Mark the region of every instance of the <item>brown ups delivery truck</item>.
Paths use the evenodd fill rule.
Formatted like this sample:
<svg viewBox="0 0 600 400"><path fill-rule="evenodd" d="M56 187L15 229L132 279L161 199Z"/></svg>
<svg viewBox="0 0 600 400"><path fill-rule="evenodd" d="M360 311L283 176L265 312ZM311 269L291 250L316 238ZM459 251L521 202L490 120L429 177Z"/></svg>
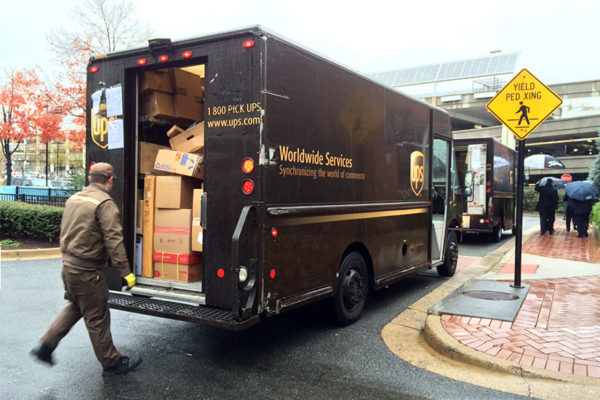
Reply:
<svg viewBox="0 0 600 400"><path fill-rule="evenodd" d="M88 73L87 162L111 162L118 176L112 193L121 210L126 246L139 283L130 291L122 291L118 275L107 272L111 293L109 303L112 308L240 330L258 322L262 316L272 316L304 304L329 298L339 322L346 325L358 319L370 292L416 272L436 267L441 275L452 276L457 263L458 243L449 221L456 221L448 205L453 199L447 183L451 181L452 142L449 116L443 111L410 98L310 52L259 27L177 42L166 39L151 40L148 47L92 57Z"/></svg>

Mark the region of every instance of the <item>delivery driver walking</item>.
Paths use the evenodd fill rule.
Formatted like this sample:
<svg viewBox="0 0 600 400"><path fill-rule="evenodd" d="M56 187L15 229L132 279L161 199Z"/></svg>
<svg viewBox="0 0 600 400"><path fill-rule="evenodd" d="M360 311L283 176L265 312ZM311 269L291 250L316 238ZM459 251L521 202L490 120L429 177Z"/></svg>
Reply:
<svg viewBox="0 0 600 400"><path fill-rule="evenodd" d="M106 163L97 163L91 168L88 178L90 185L67 200L61 222L60 243L63 263L62 276L65 289L65 298L69 303L61 312L42 337L40 343L30 352L41 361L53 365L52 353L60 341L81 317L83 317L97 358L103 367L103 375L121 374L130 371L141 363L141 358L122 356L113 345L110 327L110 316L107 302L108 290L104 277L104 272L109 256L113 265L125 279L129 288L135 286L135 275L131 272L125 249L118 208L110 195L115 178L113 166Z"/></svg>

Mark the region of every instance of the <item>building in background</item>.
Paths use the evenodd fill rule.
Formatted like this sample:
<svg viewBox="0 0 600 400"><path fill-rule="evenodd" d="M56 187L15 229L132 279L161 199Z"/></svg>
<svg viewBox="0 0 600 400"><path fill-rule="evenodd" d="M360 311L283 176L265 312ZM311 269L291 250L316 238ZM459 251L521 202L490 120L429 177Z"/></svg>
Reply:
<svg viewBox="0 0 600 400"><path fill-rule="evenodd" d="M519 66L520 52L506 53L496 52L483 57L388 71L372 74L371 78L411 96L435 105L448 111L451 117L454 137L458 139L478 137L492 137L513 148L515 147L515 137L487 111L486 105L493 96L506 85L523 66ZM563 104L541 125L527 137L526 143L527 155L540 154L551 154L565 163L566 170L528 170L531 182L536 182L541 176L571 174L574 180L586 179L592 162L599 154L594 142L600 132L600 80L555 84L545 83L563 99Z"/></svg>

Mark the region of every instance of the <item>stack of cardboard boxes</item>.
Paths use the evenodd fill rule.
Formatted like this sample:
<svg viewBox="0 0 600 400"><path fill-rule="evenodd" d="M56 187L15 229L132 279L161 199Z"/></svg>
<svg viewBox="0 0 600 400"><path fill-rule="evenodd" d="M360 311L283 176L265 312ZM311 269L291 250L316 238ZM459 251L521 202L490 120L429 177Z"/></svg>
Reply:
<svg viewBox="0 0 600 400"><path fill-rule="evenodd" d="M176 69L171 69L166 71L146 72L142 85L143 105L141 118L156 119L160 117L191 126L186 130L177 125L166 125L165 132L169 139L170 148L150 143L140 142L138 169L141 174L145 174L143 197L139 206L143 208L138 225L143 236L141 268L137 268L142 276L173 281L186 282L202 280L202 229L200 225L200 199L202 192L204 136L202 92L199 76ZM192 93L192 103L186 103L186 99Z"/></svg>

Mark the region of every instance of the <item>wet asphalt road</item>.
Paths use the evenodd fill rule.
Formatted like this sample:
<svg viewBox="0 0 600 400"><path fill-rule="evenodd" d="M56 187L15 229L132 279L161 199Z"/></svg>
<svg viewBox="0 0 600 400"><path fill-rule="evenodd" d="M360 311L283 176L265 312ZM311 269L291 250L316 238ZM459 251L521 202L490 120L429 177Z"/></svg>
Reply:
<svg viewBox="0 0 600 400"><path fill-rule="evenodd" d="M380 332L387 323L411 304L443 282L434 270L408 279L372 295L361 321L341 329L333 324L326 303L318 303L269 319L243 332L231 332L198 325L111 310L113 339L118 349L125 354L136 351L145 360L136 371L124 376L102 378L100 365L95 358L83 322L79 322L61 343L55 353L57 364L53 369L34 362L27 354L63 306L59 260L32 261L3 261L1 275L0 304L2 308L0 319L0 399L228 399L232 398L289 399L474 399L519 398L509 394L489 390L436 375L406 363L389 351L381 339Z"/></svg>

